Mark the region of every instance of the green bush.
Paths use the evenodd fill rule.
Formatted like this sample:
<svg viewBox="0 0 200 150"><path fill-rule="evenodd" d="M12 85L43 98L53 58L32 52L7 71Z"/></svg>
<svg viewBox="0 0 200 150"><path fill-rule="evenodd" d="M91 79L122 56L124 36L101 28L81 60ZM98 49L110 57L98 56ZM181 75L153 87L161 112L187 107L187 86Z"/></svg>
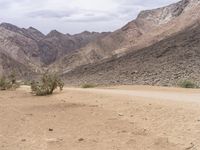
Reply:
<svg viewBox="0 0 200 150"><path fill-rule="evenodd" d="M6 90L19 88L20 85L16 82L16 79L15 74L12 74L8 77L4 77L6 76L0 77L0 90Z"/></svg>
<svg viewBox="0 0 200 150"><path fill-rule="evenodd" d="M1 77L0 80L0 90L6 90L11 88L11 84L10 83L5 77Z"/></svg>
<svg viewBox="0 0 200 150"><path fill-rule="evenodd" d="M97 86L93 84L85 84L81 86L83 87L81 88L95 88Z"/></svg>
<svg viewBox="0 0 200 150"><path fill-rule="evenodd" d="M37 82L36 81L32 81L31 86L32 93L38 96L42 96L49 95L53 94L53 91L58 88L60 88L60 90L63 90L64 84L62 80L56 75L54 74L50 74L46 73L42 76L41 81Z"/></svg>
<svg viewBox="0 0 200 150"><path fill-rule="evenodd" d="M184 81L180 81L178 85L183 88L198 88L198 86L193 82L189 80L182 80Z"/></svg>

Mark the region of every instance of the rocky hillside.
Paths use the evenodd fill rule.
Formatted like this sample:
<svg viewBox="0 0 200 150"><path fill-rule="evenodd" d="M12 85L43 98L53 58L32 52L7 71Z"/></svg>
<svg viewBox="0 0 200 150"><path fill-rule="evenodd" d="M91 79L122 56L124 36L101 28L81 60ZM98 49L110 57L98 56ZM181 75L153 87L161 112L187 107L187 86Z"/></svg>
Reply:
<svg viewBox="0 0 200 150"><path fill-rule="evenodd" d="M187 79L191 80L196 81L200 84L200 76L199 78L200 70L200 24L196 23L185 30L176 34L149 47L137 50L127 54L119 58L113 58L106 61L100 63L82 66L64 75L65 79L68 84L81 84L85 83L108 84L139 84L162 85L176 85L180 80Z"/></svg>
<svg viewBox="0 0 200 150"><path fill-rule="evenodd" d="M76 83L90 82L108 84L108 83L119 84L132 84L136 83L141 84L174 85L177 80L184 78L192 78L198 81L199 59L199 43L200 4L200 0L182 0L182 1L160 8L141 12L136 19L130 22L120 29L109 33L84 32L76 35L64 34L54 30L45 35L33 27L26 29L22 28L6 23L0 24L0 74L9 73L12 69L21 77L30 77L33 75L41 74L46 69L53 71L57 71L65 77L67 82L71 84Z"/></svg>
<svg viewBox="0 0 200 150"><path fill-rule="evenodd" d="M42 51L53 51L56 53L51 56L52 60L47 60L46 63L49 64L59 60L62 56L66 56L75 52L75 50L79 51L79 49L85 46L89 43L103 37L107 35L109 33L86 32L88 31L83 32L79 34L71 35L67 34L63 34L55 30L53 30L43 39L39 42L41 43L40 46ZM46 58L46 54L45 53L43 57L44 59ZM45 45L42 44L46 43L45 44ZM49 50L44 50L47 49Z"/></svg>
<svg viewBox="0 0 200 150"><path fill-rule="evenodd" d="M29 29L20 28L11 24L5 23L0 24L0 55L1 59L0 68L1 74L8 72L9 69L13 69L18 75L22 76L26 76L27 70L31 74L38 74L42 72L44 68L51 64L60 58L61 56L66 55L86 45L90 42L106 35L106 33L96 33L84 32L80 34L73 35L63 34L56 31L52 31L47 35L42 34L41 32L36 29L32 27L28 28Z"/></svg>
<svg viewBox="0 0 200 150"><path fill-rule="evenodd" d="M104 59L111 57L116 54L120 56L129 51L135 51L142 48L147 47L162 40L187 28L200 20L200 0L183 0L179 2L165 7L151 10L143 11L139 14L137 18L120 29L110 34L105 37L95 41L91 42L85 47L82 48L79 52L68 55L61 59L58 65L64 72L66 72L83 64L95 63Z"/></svg>
<svg viewBox="0 0 200 150"><path fill-rule="evenodd" d="M38 74L38 73L34 71L27 67L27 65L23 64L18 61L17 61L4 53L1 53L0 51L0 76L5 75L10 75L12 73L17 73L18 77L18 78L23 79L21 78L28 80L29 80L33 77L37 76Z"/></svg>
<svg viewBox="0 0 200 150"><path fill-rule="evenodd" d="M29 69L27 70L31 70L34 72L40 72L42 63L40 60L39 53L39 49L37 44L38 40L42 34L34 34L33 35L31 31L26 31L25 29L21 29L13 25L5 23L4 23L0 25L0 54L3 59L8 58L13 61L5 61L1 63L2 64L0 65L13 67L16 63L24 65L22 66ZM20 69L19 71L16 67L16 72L20 73ZM3 71L2 72L8 68L3 67Z"/></svg>

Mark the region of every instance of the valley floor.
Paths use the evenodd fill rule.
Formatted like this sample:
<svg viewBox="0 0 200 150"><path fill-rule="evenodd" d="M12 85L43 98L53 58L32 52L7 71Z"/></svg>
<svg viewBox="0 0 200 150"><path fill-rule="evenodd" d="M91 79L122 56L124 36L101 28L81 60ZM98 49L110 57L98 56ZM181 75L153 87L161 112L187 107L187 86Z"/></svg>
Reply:
<svg viewBox="0 0 200 150"><path fill-rule="evenodd" d="M16 91L8 91L0 92L0 150L134 150L196 150L200 149L200 90L191 90L172 88L166 88L142 86L115 86L117 87L88 89L70 88L66 88L60 93L56 92L53 96L41 97L32 96L28 87L22 87Z"/></svg>

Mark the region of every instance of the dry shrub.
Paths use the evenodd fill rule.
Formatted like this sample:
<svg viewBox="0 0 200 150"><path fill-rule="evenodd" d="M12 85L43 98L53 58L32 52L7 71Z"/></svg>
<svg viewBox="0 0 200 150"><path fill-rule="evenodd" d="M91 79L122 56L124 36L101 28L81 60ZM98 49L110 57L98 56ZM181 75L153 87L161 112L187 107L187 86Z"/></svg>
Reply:
<svg viewBox="0 0 200 150"><path fill-rule="evenodd" d="M6 90L13 89L13 90L20 87L20 86L16 81L16 77L14 73L13 73L7 77L4 76L0 77L0 90Z"/></svg>
<svg viewBox="0 0 200 150"><path fill-rule="evenodd" d="M61 90L63 90L64 84L62 80L55 74L52 74L46 73L42 76L41 81L32 81L31 86L32 93L38 96L42 96L49 95L53 94L54 90L56 90L58 88Z"/></svg>
<svg viewBox="0 0 200 150"><path fill-rule="evenodd" d="M95 88L97 86L93 84L85 84L80 87L85 88Z"/></svg>
<svg viewBox="0 0 200 150"><path fill-rule="evenodd" d="M180 81L178 84L180 87L185 88L198 88L197 84L196 84L193 82L189 80L182 80L184 81Z"/></svg>

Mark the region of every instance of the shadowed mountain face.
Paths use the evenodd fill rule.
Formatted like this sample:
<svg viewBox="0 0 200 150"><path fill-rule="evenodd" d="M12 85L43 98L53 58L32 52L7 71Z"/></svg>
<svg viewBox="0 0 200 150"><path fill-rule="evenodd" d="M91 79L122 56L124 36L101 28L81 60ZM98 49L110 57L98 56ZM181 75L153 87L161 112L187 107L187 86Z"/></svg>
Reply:
<svg viewBox="0 0 200 150"><path fill-rule="evenodd" d="M113 58L106 61L95 64L88 65L82 66L64 75L67 83L72 84L94 83L101 84L139 84L162 85L176 85L180 80L187 79L196 81L200 84L200 77L199 79L200 69L200 24L195 24L185 30L155 44L149 47L145 48L135 51L129 53L119 58Z"/></svg>
<svg viewBox="0 0 200 150"><path fill-rule="evenodd" d="M80 34L74 35L67 35L60 33L56 31L52 31L46 36L39 31L31 27L27 29L22 28L22 29L10 24L6 23L2 23L0 26L0 55L2 59L2 63L0 65L1 70L1 74L4 72L8 72L7 66L13 67L16 63L23 66L23 68L27 68L30 72L41 73L43 68L46 67L57 60L62 56L71 53L92 41L107 34L106 33L100 34L102 33L96 33L84 32ZM23 75L23 70L18 69L19 67L14 69L21 75ZM5 61L8 57L10 61Z"/></svg>
<svg viewBox="0 0 200 150"><path fill-rule="evenodd" d="M125 84L138 83L144 84L148 83L153 84L172 84L180 78L192 76L187 73L193 71L195 76L196 71L191 65L199 64L197 59L198 53L196 49L198 46L198 25L200 21L200 0L183 0L179 2L165 7L141 12L137 18L120 29L110 33L83 32L75 35L63 34L55 30L51 31L49 34L45 35L33 27L26 29L17 27L7 23L2 23L0 26L0 70L1 74L6 73L13 68L21 77L41 74L46 69L57 71L66 77L70 83L78 81L82 82L87 81L95 82L104 83L121 83ZM189 65L186 69L181 63ZM177 68L176 65L180 63L181 67ZM170 77L163 79L169 73ZM182 72L181 69L185 69L186 73ZM191 46L190 42L194 44ZM158 69L164 67L164 69ZM183 60L178 59L183 58Z"/></svg>

